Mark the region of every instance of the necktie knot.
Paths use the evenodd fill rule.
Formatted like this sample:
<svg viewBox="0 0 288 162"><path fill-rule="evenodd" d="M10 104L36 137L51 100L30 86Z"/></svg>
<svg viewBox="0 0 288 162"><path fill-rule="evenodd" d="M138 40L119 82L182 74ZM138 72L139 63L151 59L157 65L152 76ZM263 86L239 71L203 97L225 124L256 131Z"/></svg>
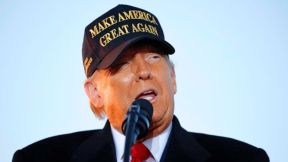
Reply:
<svg viewBox="0 0 288 162"><path fill-rule="evenodd" d="M132 158L131 162L142 162L150 157L151 153L150 152L146 147L144 144L140 143L135 143L137 144L132 145L131 150L131 154Z"/></svg>

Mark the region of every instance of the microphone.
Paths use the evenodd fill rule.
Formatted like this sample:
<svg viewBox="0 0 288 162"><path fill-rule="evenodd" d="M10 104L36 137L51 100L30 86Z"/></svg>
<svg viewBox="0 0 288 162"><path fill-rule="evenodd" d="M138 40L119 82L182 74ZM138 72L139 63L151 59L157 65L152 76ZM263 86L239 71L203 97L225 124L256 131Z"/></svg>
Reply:
<svg viewBox="0 0 288 162"><path fill-rule="evenodd" d="M130 151L131 145L135 143L136 139L140 139L146 136L151 125L152 118L153 112L153 107L151 103L147 100L143 99L138 99L133 102L131 106L130 106L125 119L122 124L122 130L126 137L125 141L124 156L124 162L129 162Z"/></svg>

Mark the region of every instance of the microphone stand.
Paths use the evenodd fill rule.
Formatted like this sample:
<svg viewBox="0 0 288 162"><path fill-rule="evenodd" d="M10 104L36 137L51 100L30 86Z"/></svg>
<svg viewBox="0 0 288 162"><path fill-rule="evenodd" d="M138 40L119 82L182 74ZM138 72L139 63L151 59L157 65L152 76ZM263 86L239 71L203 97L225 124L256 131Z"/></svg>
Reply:
<svg viewBox="0 0 288 162"><path fill-rule="evenodd" d="M124 154L124 162L129 162L130 154L130 149L132 145L133 144L135 143L138 136L140 132L138 128L136 128L136 124L138 121L140 110L140 106L138 105L132 105L130 108L130 114L128 118L127 119L127 129L125 133L126 137L125 141Z"/></svg>

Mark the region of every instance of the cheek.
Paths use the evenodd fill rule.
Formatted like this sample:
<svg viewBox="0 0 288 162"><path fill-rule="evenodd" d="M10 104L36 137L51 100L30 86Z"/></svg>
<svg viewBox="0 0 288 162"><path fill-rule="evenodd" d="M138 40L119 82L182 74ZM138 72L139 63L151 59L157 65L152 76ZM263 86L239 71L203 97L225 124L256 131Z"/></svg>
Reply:
<svg viewBox="0 0 288 162"><path fill-rule="evenodd" d="M116 90L114 89L115 90L109 93L111 94L107 94L107 98L105 104L105 112L112 126L116 129L120 131L121 131L121 126L124 119L126 115L128 107L127 104L124 99L119 98L119 97L118 93L115 93Z"/></svg>
<svg viewBox="0 0 288 162"><path fill-rule="evenodd" d="M127 75L125 77L121 77L120 75L111 76L106 82L106 86L103 91L103 95L105 99L104 105L106 114L114 128L119 129L121 129L121 126L124 119L128 110L128 108L131 102L131 91L130 93L131 87L131 76Z"/></svg>
<svg viewBox="0 0 288 162"><path fill-rule="evenodd" d="M167 70L164 72L162 77L164 78L166 78L161 80L162 84L161 82L164 98L164 103L167 108L169 111L173 109L174 107L174 102L175 86L175 79L173 75L170 74L172 73L168 70ZM168 66L167 68L169 68Z"/></svg>
<svg viewBox="0 0 288 162"><path fill-rule="evenodd" d="M161 73L161 75L159 79L160 84L162 85L163 89L168 96L168 94L170 95L174 94L175 90L175 79L174 75L172 75L170 70L168 68L170 67L167 67L167 71L166 69L165 71Z"/></svg>
<svg viewBox="0 0 288 162"><path fill-rule="evenodd" d="M106 92L106 94L103 94L108 97L108 101L110 97L112 99L117 99L117 98L121 99L124 93L126 94L127 93L127 89L130 87L132 78L131 75L124 74L120 72L114 75L109 76L105 82L104 92L105 90Z"/></svg>
<svg viewBox="0 0 288 162"><path fill-rule="evenodd" d="M131 95L131 91L130 91L132 86L133 80L133 79L132 75L119 75L111 77L109 85L110 90L110 95L107 96L109 97L113 96L114 99L117 99L126 103L127 104L126 102L129 102L126 100L130 99Z"/></svg>

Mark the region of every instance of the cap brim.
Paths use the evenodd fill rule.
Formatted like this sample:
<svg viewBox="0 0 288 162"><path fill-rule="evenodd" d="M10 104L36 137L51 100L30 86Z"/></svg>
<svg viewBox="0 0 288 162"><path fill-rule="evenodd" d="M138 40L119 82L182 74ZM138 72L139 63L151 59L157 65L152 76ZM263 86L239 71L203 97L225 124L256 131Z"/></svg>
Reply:
<svg viewBox="0 0 288 162"><path fill-rule="evenodd" d="M115 61L117 57L121 55L124 50L136 43L140 41L147 40L159 45L161 49L163 49L165 54L174 54L175 50L173 46L169 43L167 41L161 40L157 38L153 37L146 37L140 36L129 40L121 44L110 51L103 59L99 64L97 68L98 69L103 69L107 68Z"/></svg>

